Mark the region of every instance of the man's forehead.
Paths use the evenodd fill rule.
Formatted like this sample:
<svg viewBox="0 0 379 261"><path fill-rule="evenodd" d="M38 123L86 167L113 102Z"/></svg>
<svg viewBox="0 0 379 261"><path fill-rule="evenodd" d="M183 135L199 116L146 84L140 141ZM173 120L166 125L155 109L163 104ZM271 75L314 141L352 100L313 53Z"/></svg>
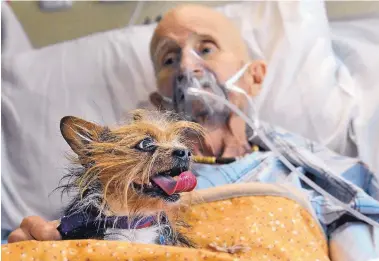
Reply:
<svg viewBox="0 0 379 261"><path fill-rule="evenodd" d="M182 21L181 23L167 24L162 24L157 29L155 33L156 46L165 42L169 44L175 43L179 46L182 47L196 40L206 38L210 38L216 41L222 41L225 36L225 30L221 31L215 24L208 22L198 21L195 23L190 24Z"/></svg>
<svg viewBox="0 0 379 261"><path fill-rule="evenodd" d="M247 47L241 35L239 30L231 20L221 13L208 7L196 5L185 5L173 9L166 14L159 23L155 31L150 44L150 55L155 65L156 58L164 55L169 51L179 51L185 46L192 35L195 34L204 38L208 41L212 41L221 51L230 53L239 59L245 60L249 58Z"/></svg>
<svg viewBox="0 0 379 261"><path fill-rule="evenodd" d="M232 22L222 14L210 8L196 5L185 5L172 10L166 14L158 25L155 31L151 47L155 48L161 39L170 39L176 42L181 46L185 44L188 38L194 33L204 36L208 36L217 41L227 44L230 40L230 36L235 36L240 37L238 30Z"/></svg>

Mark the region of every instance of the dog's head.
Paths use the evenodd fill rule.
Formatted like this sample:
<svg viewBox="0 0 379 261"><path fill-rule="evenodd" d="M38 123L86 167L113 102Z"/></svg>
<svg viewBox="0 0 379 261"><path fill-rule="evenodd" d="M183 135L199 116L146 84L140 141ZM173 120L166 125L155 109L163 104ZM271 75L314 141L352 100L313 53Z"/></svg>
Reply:
<svg viewBox="0 0 379 261"><path fill-rule="evenodd" d="M189 170L191 162L191 140L188 135L204 135L200 125L185 121L180 121L172 114L138 110L133 112L131 121L127 124L118 128L112 129L94 124L78 118L70 116L64 117L61 121L61 133L71 148L78 155L77 159L83 170L81 174L73 181L81 193L91 193L88 189L94 181L101 185L103 204L115 214L127 214L131 212L149 213L164 209L173 205L169 203L177 202L180 197L179 193L193 190L196 185L196 178Z"/></svg>

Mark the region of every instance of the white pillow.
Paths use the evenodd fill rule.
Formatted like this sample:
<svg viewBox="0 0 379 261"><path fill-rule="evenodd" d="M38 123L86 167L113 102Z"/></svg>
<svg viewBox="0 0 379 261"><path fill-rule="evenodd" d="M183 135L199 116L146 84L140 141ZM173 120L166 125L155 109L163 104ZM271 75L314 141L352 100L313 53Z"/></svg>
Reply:
<svg viewBox="0 0 379 261"><path fill-rule="evenodd" d="M3 137L2 152L2 227L10 229L16 227L25 215L41 215L47 219L58 218L61 205L59 194L47 195L57 186L67 164L63 154L70 149L59 133L59 121L63 116L73 115L104 124L112 124L121 121L126 112L148 101L148 96L155 88L154 74L148 51L149 42L155 25L139 26L97 34L77 40L51 46L19 55L5 67L10 76L3 80L2 106L3 112L2 131ZM263 58L271 63L278 41L284 37L289 41L291 50L304 50L292 61L292 53L284 53L280 60L274 60L273 66L282 65L278 70L271 72L275 77L268 77L275 80L263 102L263 115L265 119L314 138L314 127L307 118L302 115L302 106L298 104L302 97L296 89L300 89L307 95L315 95L316 99L310 100L312 112L322 110L327 96L333 91L336 99L342 97L330 115L324 115L330 122L321 122L326 118L320 117L316 119L323 124L321 135L328 136L334 129L337 121L347 125L348 119L341 119L339 112L345 98L350 99L340 95L341 90L335 83L336 66L330 47L327 22L322 2L253 2L233 4L218 9L234 20L239 26L252 54L256 58ZM320 38L323 45L313 48L309 44ZM318 74L321 70L331 72L323 79L319 79ZM327 67L322 68L324 59L328 60ZM344 129L339 137L345 140ZM319 88L322 92L321 96L316 92ZM340 139L334 146L340 146Z"/></svg>
<svg viewBox="0 0 379 261"><path fill-rule="evenodd" d="M379 174L379 83L377 73L379 66L379 54L378 50L379 40L379 16L343 21L336 21L331 23L333 44L336 54L348 68L351 75L359 90L357 97L359 106L359 113L354 123L359 154L360 158L369 165L374 172Z"/></svg>

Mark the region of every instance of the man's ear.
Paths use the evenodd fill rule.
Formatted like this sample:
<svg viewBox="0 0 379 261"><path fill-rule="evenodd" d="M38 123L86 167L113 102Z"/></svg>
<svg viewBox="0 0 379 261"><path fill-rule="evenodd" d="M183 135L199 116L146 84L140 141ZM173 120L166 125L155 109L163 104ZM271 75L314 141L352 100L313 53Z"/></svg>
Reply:
<svg viewBox="0 0 379 261"><path fill-rule="evenodd" d="M60 124L60 128L62 135L68 144L72 149L78 156L83 156L83 150L87 144L99 140L99 137L105 128L90 122L71 116L67 116L62 118Z"/></svg>
<svg viewBox="0 0 379 261"><path fill-rule="evenodd" d="M249 81L248 79L249 87L248 92L250 96L255 96L259 94L260 88L264 80L266 73L266 63L263 61L253 61L250 65L248 69Z"/></svg>
<svg viewBox="0 0 379 261"><path fill-rule="evenodd" d="M249 71L250 73L253 77L255 83L258 84L262 84L266 74L266 63L263 61L253 61L249 67Z"/></svg>

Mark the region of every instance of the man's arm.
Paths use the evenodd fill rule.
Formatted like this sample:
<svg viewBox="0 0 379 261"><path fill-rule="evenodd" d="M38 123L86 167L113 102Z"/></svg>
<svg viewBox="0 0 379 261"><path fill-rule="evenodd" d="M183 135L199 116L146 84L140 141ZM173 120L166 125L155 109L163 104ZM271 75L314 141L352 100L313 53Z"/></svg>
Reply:
<svg viewBox="0 0 379 261"><path fill-rule="evenodd" d="M15 230L9 235L8 242L11 243L30 240L46 241L61 240L60 232L56 229L59 224L59 221L53 221L49 222L37 216L31 216L23 219L23 220L19 228Z"/></svg>

